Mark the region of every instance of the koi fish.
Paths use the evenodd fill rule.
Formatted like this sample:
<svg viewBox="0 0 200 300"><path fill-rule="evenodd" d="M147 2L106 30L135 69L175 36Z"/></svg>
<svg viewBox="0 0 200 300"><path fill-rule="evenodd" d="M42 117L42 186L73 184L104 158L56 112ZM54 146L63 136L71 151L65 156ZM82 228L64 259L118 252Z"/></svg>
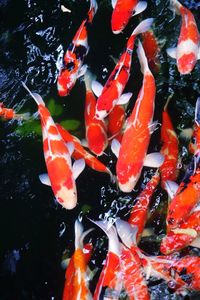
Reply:
<svg viewBox="0 0 200 300"><path fill-rule="evenodd" d="M88 267L87 266L91 256L91 247L86 255L83 250L84 246L83 245L83 241L85 236L94 229L90 229L83 233L83 227L81 223L76 219L75 226L75 250L73 255L71 258L65 274L65 282L62 300L66 300L70 299L77 300L88 300L93 299L91 293L89 289L89 284L88 280L87 271Z"/></svg>
<svg viewBox="0 0 200 300"><path fill-rule="evenodd" d="M86 70L86 65L83 66L83 61L89 50L88 41L88 26L91 24L98 7L97 6L96 0L90 0L90 8L86 19L83 21L75 35L63 58L63 65L60 69L57 81L57 86L58 92L60 96L67 96L75 84L78 77L82 76Z"/></svg>
<svg viewBox="0 0 200 300"><path fill-rule="evenodd" d="M192 136L192 140L189 145L189 149L191 153L195 154L199 152L200 152L200 97L199 97L196 102L195 113L195 121L194 128Z"/></svg>
<svg viewBox="0 0 200 300"><path fill-rule="evenodd" d="M180 250L186 247L192 243L200 234L200 211L195 211L183 222L185 223L180 224L179 227L168 232L166 236L163 239L161 243L160 250L163 254L167 255Z"/></svg>
<svg viewBox="0 0 200 300"><path fill-rule="evenodd" d="M176 0L171 0L171 6L175 9L176 13L180 14L182 18L182 22L180 36L179 36L177 48L171 48L167 49L167 54L173 58L175 58L177 62L177 66L178 70L181 74L189 74L193 69L197 61L200 57L200 49L199 47L200 37L196 23L193 15L190 10L189 10Z"/></svg>
<svg viewBox="0 0 200 300"><path fill-rule="evenodd" d="M145 10L147 6L147 2L146 1L132 0L125 0L127 1L119 0L112 0L113 11L111 19L111 27L114 34L118 34L119 33L125 28L128 23L130 18L133 16L138 14Z"/></svg>
<svg viewBox="0 0 200 300"><path fill-rule="evenodd" d="M76 137L72 135L65 129L60 125L58 124L56 124L58 130L65 143L70 143L70 142L74 144L74 150L72 154L72 157L77 160L82 158L84 159L86 164L96 171L108 173L111 177L113 176L110 170L100 161L94 156L84 149L82 145L81 144L80 140Z"/></svg>
<svg viewBox="0 0 200 300"><path fill-rule="evenodd" d="M94 221L90 220L95 224L101 228L106 234L108 237L108 251L105 263L100 275L93 297L94 300L107 299L118 299L122 288L121 274L120 257L120 244L117 235L116 230L114 226L108 223L101 221Z"/></svg>
<svg viewBox="0 0 200 300"><path fill-rule="evenodd" d="M171 201L169 205L167 217L166 222L167 220L167 231L169 231L178 228L180 224L186 221L192 210L199 201L200 199L200 153L194 157L192 164L188 168L186 174L184 178L180 184L177 189L174 190L174 196ZM173 190L173 181L172 184L168 180L167 185L167 190Z"/></svg>
<svg viewBox="0 0 200 300"><path fill-rule="evenodd" d="M77 200L77 194L75 180L82 171L84 169L85 163L83 159L75 162L72 169L71 157L68 149L64 141L60 135L58 130L43 100L39 94L32 93L24 83L22 83L24 87L29 93L37 103L42 127L43 144L44 156L47 168L48 175L40 175L40 179L42 183L46 184L51 186L57 201L66 209L72 209L76 206Z"/></svg>
<svg viewBox="0 0 200 300"><path fill-rule="evenodd" d="M7 109L1 101L0 104L0 117L2 117L2 118L7 120L16 119L28 119L30 115L29 113L19 114L15 114L17 113L13 110L15 109L8 108Z"/></svg>
<svg viewBox="0 0 200 300"><path fill-rule="evenodd" d="M164 161L162 165L160 166L161 178L161 185L164 189L166 180L176 181L178 174L177 166L178 162L178 152L179 154L178 147L179 145L178 138L174 129L171 119L167 110L167 106L169 101L171 97L169 97L163 111L162 116L161 136L161 140L162 146L160 152L164 157Z"/></svg>
<svg viewBox="0 0 200 300"><path fill-rule="evenodd" d="M154 19L150 18L143 21L133 30L132 34L128 40L125 49L120 57L120 58L114 69L108 79L104 87L96 81L92 81L92 88L94 92L98 98L96 108L96 118L101 119L105 118L109 114L116 104L118 105L125 104L131 99L132 93L128 93L122 94L130 75L130 71L132 59L132 54L134 46L135 39L137 35L148 30L152 23Z"/></svg>
<svg viewBox="0 0 200 300"><path fill-rule="evenodd" d="M158 57L160 52L160 48L158 44L158 42L152 30L150 30L148 31L143 33L142 36L143 41L142 42L143 46L148 62L150 68L153 72L158 73L161 67L160 62Z"/></svg>
<svg viewBox="0 0 200 300"><path fill-rule="evenodd" d="M132 226L126 222L118 218L115 223L118 233L123 243L121 251L121 255L122 277L123 283L130 300L136 300L134 299L143 300L147 300L151 298L148 291L147 283L143 274L143 267L140 258L138 254L140 251L136 244L136 238L137 226Z"/></svg>
<svg viewBox="0 0 200 300"><path fill-rule="evenodd" d="M86 137L86 141L91 152L92 152L98 156L102 155L104 151L108 144L107 134L106 129L106 125L104 121L105 120L100 120L95 117L96 99L93 93L91 88L91 84L92 76L90 72L87 72L85 75L86 96L85 101L85 114L84 112L85 119Z"/></svg>
<svg viewBox="0 0 200 300"><path fill-rule="evenodd" d="M136 203L132 208L128 221L128 223L132 226L136 226L138 230L137 229L137 233L136 238L138 243L139 242L146 223L149 203L152 196L160 180L160 173L157 171L155 174L149 181L144 189L137 198L137 202Z"/></svg>
<svg viewBox="0 0 200 300"><path fill-rule="evenodd" d="M156 91L155 80L148 66L148 63L141 43L139 41L137 52L141 67L142 72L144 75L142 87L140 91L133 110L130 116L129 116L122 140L121 145L115 140L113 140L111 146L112 150L118 158L116 166L116 170L119 187L122 192L131 192L134 188L140 176L143 166L150 166L159 167L163 161L163 156L159 153L155 153L146 155L152 131L155 130L156 123L152 123L154 111L154 103Z"/></svg>
<svg viewBox="0 0 200 300"><path fill-rule="evenodd" d="M122 132L124 123L125 121L125 110L124 106L120 105L116 105L113 109L108 116L108 127L107 125L108 139L110 140L114 138L121 142L121 141L123 134Z"/></svg>

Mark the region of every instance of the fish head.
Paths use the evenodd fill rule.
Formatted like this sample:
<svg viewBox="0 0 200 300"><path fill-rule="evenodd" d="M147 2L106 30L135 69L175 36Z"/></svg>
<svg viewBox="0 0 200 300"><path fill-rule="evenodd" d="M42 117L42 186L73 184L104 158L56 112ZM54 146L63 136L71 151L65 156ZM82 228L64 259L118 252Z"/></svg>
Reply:
<svg viewBox="0 0 200 300"><path fill-rule="evenodd" d="M56 194L55 194L57 202L62 205L65 209L70 209L68 210L75 208L75 207L77 203L77 195L76 190L72 188L73 189L69 189L64 185L62 185L59 190L57 190Z"/></svg>
<svg viewBox="0 0 200 300"><path fill-rule="evenodd" d="M99 120L103 120L108 114L109 113L105 110L98 110L96 107L95 118Z"/></svg>
<svg viewBox="0 0 200 300"><path fill-rule="evenodd" d="M76 76L72 72L67 69L64 70L63 69L58 77L57 84L58 94L63 97L63 96L68 96L71 90L75 84L76 80Z"/></svg>

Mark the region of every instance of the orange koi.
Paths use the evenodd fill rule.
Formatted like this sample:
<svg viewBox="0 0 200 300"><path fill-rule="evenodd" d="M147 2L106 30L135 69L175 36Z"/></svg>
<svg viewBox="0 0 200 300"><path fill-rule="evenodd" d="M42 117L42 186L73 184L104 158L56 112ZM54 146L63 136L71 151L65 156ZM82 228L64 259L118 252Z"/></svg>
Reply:
<svg viewBox="0 0 200 300"><path fill-rule="evenodd" d="M60 125L58 124L56 124L58 130L61 136L66 143L70 143L70 142L74 144L74 150L72 154L72 157L77 160L82 158L84 159L86 164L96 171L100 172L104 172L109 174L112 177L111 171L100 161L94 156L84 149L82 145L81 144L80 140L76 137L72 135L65 129Z"/></svg>
<svg viewBox="0 0 200 300"><path fill-rule="evenodd" d="M92 296L89 287L87 272L88 267L87 266L91 256L91 251L92 247L88 248L89 250L86 255L83 250L84 249L83 242L85 237L93 228L83 233L83 228L81 223L76 219L75 226L75 250L73 255L71 258L65 274L65 282L62 300L66 300L70 299L77 300L92 300Z"/></svg>
<svg viewBox="0 0 200 300"><path fill-rule="evenodd" d="M93 299L95 300L99 300L105 297L105 299L109 299L114 297L114 299L118 299L122 288L121 274L120 257L120 244L117 235L116 230L114 226L108 223L101 221L95 221L97 222L92 221L104 231L108 237L108 251L105 263L100 275L94 294Z"/></svg>
<svg viewBox="0 0 200 300"><path fill-rule="evenodd" d="M126 26L128 24L129 20L131 17L140 13L145 10L147 6L147 2L146 1L132 0L125 0L127 1L119 0L112 0L113 11L111 21L111 25L113 33L117 34L121 32Z"/></svg>
<svg viewBox="0 0 200 300"><path fill-rule="evenodd" d="M30 115L29 114L29 113L20 114L16 114L15 110L10 108L6 108L2 102L0 102L0 117L2 117L2 118L7 120L16 119L28 119Z"/></svg>
<svg viewBox="0 0 200 300"><path fill-rule="evenodd" d="M161 178L161 185L164 189L166 180L170 180L174 181L177 179L178 173L177 165L178 163L178 152L179 154L178 147L179 145L178 138L174 129L171 119L167 110L168 101L169 101L171 97L169 97L162 114L161 138L161 140L162 146L160 151L161 153L164 157L164 161L162 165L160 166Z"/></svg>
<svg viewBox="0 0 200 300"><path fill-rule="evenodd" d="M137 35L148 30L152 23L154 19L150 18L141 22L133 31L130 37L127 42L126 47L114 69L110 75L104 87L99 83L97 81L93 81L92 86L94 92L98 98L96 106L96 118L101 119L105 118L109 114L116 104L118 105L125 104L131 99L132 93L128 93L122 94L130 75L130 71L132 59L132 54L134 46L135 39Z"/></svg>
<svg viewBox="0 0 200 300"><path fill-rule="evenodd" d="M75 35L63 58L63 66L60 67L60 69L57 81L57 86L58 92L60 96L67 96L75 84L78 77L82 76L86 70L86 65L83 66L83 61L89 50L88 39L88 28L89 24L91 24L95 14L97 10L97 5L96 0L90 0L90 8L86 19L83 21Z"/></svg>
<svg viewBox="0 0 200 300"><path fill-rule="evenodd" d="M148 31L143 33L142 36L143 41L142 42L143 46L148 62L150 68L153 72L158 73L160 69L161 66L160 63L158 55L159 57L160 50L157 39L156 38L153 31L151 30Z"/></svg>
<svg viewBox="0 0 200 300"><path fill-rule="evenodd" d="M42 128L43 144L44 156L47 168L48 175L40 175L40 179L43 183L51 186L57 201L66 209L72 209L76 206L77 200L77 193L76 188L75 179L82 171L84 169L85 163L83 159L75 162L72 169L71 159L69 151L64 141L60 135L58 130L43 100L40 95L31 92L23 82L23 85L36 102L38 106L38 109L41 121Z"/></svg>
<svg viewBox="0 0 200 300"><path fill-rule="evenodd" d="M176 191L174 196L169 205L167 217L167 231L178 228L180 224L186 221L192 210L199 201L200 199L200 154L194 157L193 162L189 167L184 178L178 187L177 191ZM171 183L167 182L169 190Z"/></svg>
<svg viewBox="0 0 200 300"><path fill-rule="evenodd" d="M125 120L125 110L124 106L120 105L116 105L113 109L108 116L108 129L107 127L108 136L109 140L114 138L121 142L122 137L123 135L122 131Z"/></svg>
<svg viewBox="0 0 200 300"><path fill-rule="evenodd" d="M134 188L140 176L143 166L150 166L159 167L163 161L163 156L159 153L155 153L146 155L152 131L155 130L155 123L152 124L154 109L154 103L156 91L155 80L148 66L147 60L141 43L140 42L137 51L143 75L144 74L142 87L140 91L133 110L127 122L127 123L122 140L121 145L115 140L112 141L112 149L118 158L116 166L116 170L119 187L123 192L131 192Z"/></svg>
<svg viewBox="0 0 200 300"><path fill-rule="evenodd" d="M177 62L178 71L182 74L186 74L190 73L193 69L197 61L200 57L199 52L200 54L199 47L200 37L195 19L193 15L190 10L185 7L180 3L176 0L171 0L172 7L175 9L176 13L180 14L182 18L182 22L180 36L179 36L177 48L171 48L167 49L167 54L173 58L175 58Z"/></svg>
<svg viewBox="0 0 200 300"><path fill-rule="evenodd" d="M189 245L200 235L200 211L195 211L183 222L185 223L180 224L179 227L168 232L166 236L163 239L161 243L160 249L161 253L167 255L180 250Z"/></svg>
<svg viewBox="0 0 200 300"><path fill-rule="evenodd" d="M96 99L92 91L91 86L91 82L92 78L91 74L88 71L85 76L86 95L85 102L85 114L84 112L85 119L86 137L86 141L88 145L88 147L91 151L92 152L98 156L102 155L104 151L108 144L107 134L106 129L106 125L104 121L105 120L100 120L95 117Z"/></svg>
<svg viewBox="0 0 200 300"><path fill-rule="evenodd" d="M135 205L133 207L130 213L129 220L128 218L128 222L131 226L135 226L138 228L136 237L137 241L138 242L139 242L146 223L149 203L152 196L160 180L160 175L158 171L157 171L154 176L150 179L146 186L139 196L137 197L137 201Z"/></svg>

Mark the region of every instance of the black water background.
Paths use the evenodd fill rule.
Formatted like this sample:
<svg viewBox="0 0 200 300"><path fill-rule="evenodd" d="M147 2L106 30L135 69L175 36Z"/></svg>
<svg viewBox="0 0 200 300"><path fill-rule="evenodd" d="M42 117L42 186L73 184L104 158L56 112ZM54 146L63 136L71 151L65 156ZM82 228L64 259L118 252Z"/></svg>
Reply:
<svg viewBox="0 0 200 300"><path fill-rule="evenodd" d="M62 258L63 251L68 248L69 254L73 253L74 245L74 221L80 213L83 205L87 204L90 210L86 215L94 219L118 215L124 218L128 218L128 210L132 203L130 195L126 195L118 191L115 185L111 184L107 175L97 173L87 168L77 181L79 200L77 208L72 211L66 211L56 204L50 189L40 184L38 174L45 172L41 138L33 133L27 137L22 137L12 132L20 125L20 122L0 122L0 176L1 180L0 191L0 266L0 299L35 299L39 300L56 299L61 299L64 280L64 272L60 265ZM1 26L0 82L1 94L0 98L8 107L13 107L18 111L22 106L26 111L36 112L36 106L21 86L21 80L25 81L31 89L41 94L45 100L52 97L64 107L65 111L61 118L74 118L81 120L80 138L84 135L83 111L84 107L84 82L78 81L69 97L61 98L57 96L56 85L56 63L60 49L66 49L87 12L88 8L88 1L22 1L6 0L0 2L1 16L0 20ZM175 62L167 57L164 49L176 44L180 26L180 18L174 17L168 7L168 1L155 1L151 0L148 9L143 15L143 19L150 16L156 17L154 29L160 41L164 44L161 58L162 64L161 72L157 77L157 90L155 118L160 120L162 108L172 88L175 93L169 108L175 128L192 126L196 99L200 93L199 62L191 75L180 76L176 69ZM99 1L99 9L89 36L90 51L86 61L99 80L103 83L114 66L111 56L118 57L124 46L126 39L138 22L138 18L133 18L123 34L115 37L110 31L110 16L112 11L109 1ZM91 235L97 248L93 258L94 263L90 267L101 266L101 261L105 256L106 245L101 230L97 231ZM140 74L136 54L133 54L133 62L132 73L126 91L134 89L134 100L139 90L142 76ZM153 299L180 299L167 290L165 285L151 284ZM158 254L158 244L153 241L144 241L140 245L150 254ZM164 222L158 213L151 225L155 227L157 235L164 233ZM194 14L200 29L198 1L184 1ZM114 170L115 159L108 148L107 155L101 159ZM159 130L154 136L150 146L151 150L159 149ZM180 150L185 154L183 162L183 169L188 162L188 158L185 145L181 144ZM59 8L62 3L72 10L72 14L63 14ZM151 171L146 170L138 186L139 191L144 185L143 178L149 177ZM159 204L162 192L158 190L154 202ZM84 223L85 229L92 226L85 216ZM59 236L63 226L67 226L64 234Z"/></svg>

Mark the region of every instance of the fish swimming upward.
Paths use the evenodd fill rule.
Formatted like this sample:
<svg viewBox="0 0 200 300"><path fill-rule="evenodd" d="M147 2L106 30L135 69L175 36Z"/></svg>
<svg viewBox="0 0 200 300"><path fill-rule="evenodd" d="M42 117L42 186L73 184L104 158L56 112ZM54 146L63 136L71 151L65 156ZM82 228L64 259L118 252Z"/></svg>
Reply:
<svg viewBox="0 0 200 300"><path fill-rule="evenodd" d="M154 19L150 18L141 22L133 31L130 37L127 42L126 47L114 69L110 75L104 87L99 83L95 81L92 82L92 88L94 92L98 98L97 100L96 111L95 117L99 119L103 119L111 112L115 105L126 104L130 99L133 93L128 93L122 94L125 87L128 81L130 75L130 71L132 59L132 54L134 46L135 39L137 35L149 29Z"/></svg>
<svg viewBox="0 0 200 300"><path fill-rule="evenodd" d="M43 100L39 94L32 93L23 82L23 86L25 87L36 102L38 106L38 109L41 121L43 141L43 146L44 156L47 168L48 174L40 175L40 180L45 184L51 186L57 201L66 209L72 209L76 206L77 202L77 194L75 180L84 168L86 162L82 159L76 161L72 168L71 158L70 153L66 144L62 138L48 110L45 106L45 104Z"/></svg>
<svg viewBox="0 0 200 300"><path fill-rule="evenodd" d="M83 61L89 50L88 39L88 30L89 24L91 24L95 14L97 10L97 5L96 0L90 0L90 8L86 19L83 21L75 35L63 58L63 65L60 69L57 81L57 86L58 92L60 96L67 96L75 84L77 79L84 74L87 68L86 65L83 65Z"/></svg>
<svg viewBox="0 0 200 300"><path fill-rule="evenodd" d="M150 140L151 133L155 130L156 123L152 123L154 111L154 103L156 91L156 87L154 78L148 66L147 60L141 43L139 41L138 49L137 51L143 75L143 83L134 107L132 112L128 119L122 140L121 145L115 140L112 141L111 147L113 151L118 158L116 168L117 178L120 190L124 192L131 192L134 188L140 176L143 166L159 167L163 162L163 156L159 153L154 153L147 155L147 151Z"/></svg>
<svg viewBox="0 0 200 300"><path fill-rule="evenodd" d="M127 1L121 0L112 0L113 11L111 19L111 25L113 33L117 34L121 32L126 26L128 23L129 19L133 16L138 14L145 10L147 6L147 2L146 1L132 0L125 0Z"/></svg>
<svg viewBox="0 0 200 300"><path fill-rule="evenodd" d="M197 61L200 57L200 37L197 26L196 22L193 15L190 10L189 10L176 0L171 0L171 5L175 12L181 15L182 19L181 31L179 36L177 48L171 48L167 49L167 54L173 58L175 58L177 62L177 67L180 74L189 74L193 69Z"/></svg>

